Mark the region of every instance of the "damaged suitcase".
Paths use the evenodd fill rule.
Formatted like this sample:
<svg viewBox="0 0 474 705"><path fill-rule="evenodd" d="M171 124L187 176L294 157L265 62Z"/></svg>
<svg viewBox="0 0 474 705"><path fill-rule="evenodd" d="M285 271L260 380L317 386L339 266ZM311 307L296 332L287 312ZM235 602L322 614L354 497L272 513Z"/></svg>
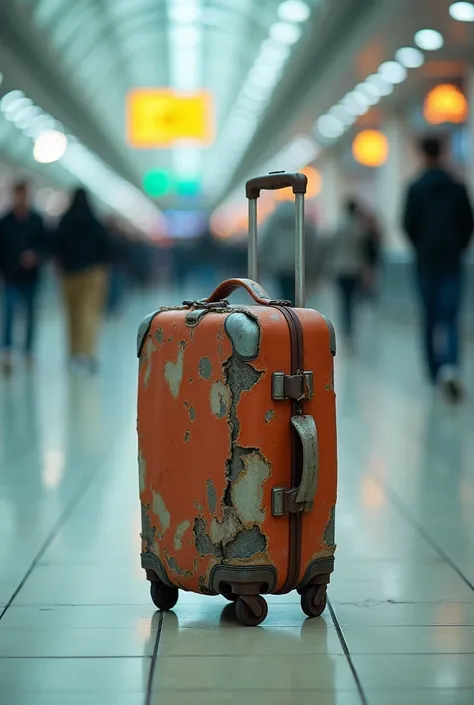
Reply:
<svg viewBox="0 0 474 705"><path fill-rule="evenodd" d="M171 610L177 602L179 589L207 595L221 594L235 603L237 619L246 626L258 625L266 618L268 608L263 594L282 594L298 589L303 611L310 617L321 615L326 605L326 590L335 561L334 517L337 479L336 421L333 363L336 350L334 328L319 312L304 307L304 198L307 182L305 175L279 172L252 179L245 185L249 204L249 279L226 280L204 301L185 301L182 306L160 309L143 320L138 333L139 380L138 403L139 471L142 512L142 565L151 584L151 598L158 609ZM296 210L296 309L288 301L272 300L257 283L257 205L261 190L290 187L294 190ZM227 298L237 289L245 289L256 305L230 305Z"/></svg>

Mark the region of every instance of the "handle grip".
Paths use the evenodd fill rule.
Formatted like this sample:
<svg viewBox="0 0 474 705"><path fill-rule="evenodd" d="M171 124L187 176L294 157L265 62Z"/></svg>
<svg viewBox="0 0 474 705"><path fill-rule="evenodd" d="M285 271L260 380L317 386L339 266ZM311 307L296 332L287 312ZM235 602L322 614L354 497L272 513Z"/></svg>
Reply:
<svg viewBox="0 0 474 705"><path fill-rule="evenodd" d="M219 285L210 296L206 299L206 303L213 303L226 299L235 291L240 288L245 289L257 304L269 306L272 300L265 290L257 283L250 279L236 278L232 279L226 280Z"/></svg>
<svg viewBox="0 0 474 705"><path fill-rule="evenodd" d="M302 445L302 472L301 481L297 491L295 500L297 504L301 504L305 505L305 510L311 509L315 497L318 481L319 459L317 430L315 421L313 417L308 415L292 416L291 423L299 437Z"/></svg>
<svg viewBox="0 0 474 705"><path fill-rule="evenodd" d="M294 194L305 194L307 189L307 176L301 173L293 173L281 171L277 172L271 172L265 175L252 178L246 182L246 195L248 199L253 200L258 199L262 190L278 190L291 187Z"/></svg>

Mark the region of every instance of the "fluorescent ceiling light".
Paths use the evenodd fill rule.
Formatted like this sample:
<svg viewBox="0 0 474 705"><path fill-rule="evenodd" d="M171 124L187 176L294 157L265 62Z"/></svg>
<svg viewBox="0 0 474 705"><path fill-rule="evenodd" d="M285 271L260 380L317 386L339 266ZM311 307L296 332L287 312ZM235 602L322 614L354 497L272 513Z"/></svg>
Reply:
<svg viewBox="0 0 474 705"><path fill-rule="evenodd" d="M41 114L36 117L33 120L25 129L26 134L32 137L37 137L40 133L45 131L52 130L55 126L55 120L50 116L45 114Z"/></svg>
<svg viewBox="0 0 474 705"><path fill-rule="evenodd" d="M37 117L41 114L41 110L37 106L31 105L27 105L17 113L13 119L14 124L21 129L25 129L30 126Z"/></svg>
<svg viewBox="0 0 474 705"><path fill-rule="evenodd" d="M193 23L198 21L201 13L201 9L199 6L187 5L178 5L176 6L172 4L168 9L168 18L172 21L178 23Z"/></svg>
<svg viewBox="0 0 474 705"><path fill-rule="evenodd" d="M304 22L311 16L311 9L307 3L302 0L286 0L279 5L278 12L279 17L282 21L289 22Z"/></svg>
<svg viewBox="0 0 474 705"><path fill-rule="evenodd" d="M272 40L285 45L291 45L296 43L300 39L301 31L297 25L285 22L278 22L271 26L269 34Z"/></svg>
<svg viewBox="0 0 474 705"><path fill-rule="evenodd" d="M357 85L356 90L366 95L369 100L373 98L380 98L380 93L376 86L372 83L366 81Z"/></svg>
<svg viewBox="0 0 474 705"><path fill-rule="evenodd" d="M380 96L376 90L371 84L361 83L356 86L355 90L358 94L363 95L366 100L368 105L372 106L378 103L380 99Z"/></svg>
<svg viewBox="0 0 474 705"><path fill-rule="evenodd" d="M345 96L341 102L344 107L351 113L358 116L364 115L368 110L369 106L369 102L367 97L363 94L355 91L352 91Z"/></svg>
<svg viewBox="0 0 474 705"><path fill-rule="evenodd" d="M386 80L391 83L396 84L400 84L406 79L407 75L407 69L396 61L387 61L380 66L378 71L381 76Z"/></svg>
<svg viewBox="0 0 474 705"><path fill-rule="evenodd" d="M352 125L355 121L354 115L349 112L344 106L340 105L336 105L331 108L328 112L329 115L333 116L339 120L347 127Z"/></svg>
<svg viewBox="0 0 474 705"><path fill-rule="evenodd" d="M179 25L171 28L171 42L178 47L187 46L194 46L199 43L200 37L200 32L198 27L194 25L189 25L179 26Z"/></svg>
<svg viewBox="0 0 474 705"><path fill-rule="evenodd" d="M423 53L418 49L411 47L403 47L398 50L395 55L397 61L403 66L407 68L419 68L424 64L425 60Z"/></svg>
<svg viewBox="0 0 474 705"><path fill-rule="evenodd" d="M393 84L389 82L379 74L373 74L366 79L366 82L375 88L380 96L383 97L390 95L393 92L394 88Z"/></svg>
<svg viewBox="0 0 474 705"><path fill-rule="evenodd" d="M269 61L282 58L282 60L287 59L291 52L291 50L289 46L276 41L270 38L263 41L261 46L260 51L259 61L265 58L269 60Z"/></svg>
<svg viewBox="0 0 474 705"><path fill-rule="evenodd" d="M452 18L458 21L465 22L474 22L474 5L470 2L454 2L449 8L449 13Z"/></svg>
<svg viewBox="0 0 474 705"><path fill-rule="evenodd" d="M260 86L257 87L250 83L247 83L243 90L243 95L248 97L254 100L260 100L262 101L267 98L270 91L272 87L270 86L263 88Z"/></svg>
<svg viewBox="0 0 474 705"><path fill-rule="evenodd" d="M23 92L19 90L14 90L4 95L0 101L0 109L3 113L8 109L10 105L19 99L25 97Z"/></svg>
<svg viewBox="0 0 474 705"><path fill-rule="evenodd" d="M39 163L48 164L59 160L65 154L67 147L67 137L62 133L54 130L50 130L41 133L37 138L34 145L33 155L35 160Z"/></svg>
<svg viewBox="0 0 474 705"><path fill-rule="evenodd" d="M344 130L344 125L342 121L333 115L327 114L320 117L317 122L317 126L318 130L323 137L329 139L335 139L339 137L343 134Z"/></svg>
<svg viewBox="0 0 474 705"><path fill-rule="evenodd" d="M428 51L434 51L439 49L443 47L444 43L444 39L442 34L436 30L430 29L422 29L416 33L414 38L416 43L419 48Z"/></svg>
<svg viewBox="0 0 474 705"><path fill-rule="evenodd" d="M3 111L7 119L13 121L17 115L21 113L25 108L31 106L32 102L29 98L25 97L20 97L15 100L13 100L5 107Z"/></svg>

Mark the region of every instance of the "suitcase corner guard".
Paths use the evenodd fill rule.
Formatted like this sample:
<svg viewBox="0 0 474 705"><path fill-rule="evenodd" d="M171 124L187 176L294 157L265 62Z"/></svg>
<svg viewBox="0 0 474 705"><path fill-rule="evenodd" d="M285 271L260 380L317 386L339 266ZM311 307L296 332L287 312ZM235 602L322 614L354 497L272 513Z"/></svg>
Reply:
<svg viewBox="0 0 474 705"><path fill-rule="evenodd" d="M277 517L292 513L308 512L312 510L317 487L319 462L317 428L314 418L308 415L297 415L292 417L291 423L300 440L302 448L302 473L300 485L294 488L272 488L272 514Z"/></svg>

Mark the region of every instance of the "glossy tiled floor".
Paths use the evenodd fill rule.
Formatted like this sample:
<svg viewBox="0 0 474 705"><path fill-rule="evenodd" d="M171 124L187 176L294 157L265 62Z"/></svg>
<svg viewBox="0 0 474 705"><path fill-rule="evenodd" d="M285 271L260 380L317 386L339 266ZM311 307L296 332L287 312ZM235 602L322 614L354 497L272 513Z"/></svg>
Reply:
<svg viewBox="0 0 474 705"><path fill-rule="evenodd" d="M447 408L420 380L413 329L408 326L366 320L357 358L338 357L337 386L339 400L340 492L337 520L338 544L337 569L330 590L331 607L320 620L304 620L296 595L270 598L270 614L263 627L252 630L238 626L226 601L183 594L175 611L164 616L154 611L139 563L139 529L135 429L136 364L134 350L136 324L160 299L152 295L133 300L123 320L109 325L104 336L104 370L96 379L76 381L64 373L61 323L57 310L44 315L37 372L0 381L0 603L4 606L0 626L0 705L230 705L364 705L473 705L474 696L474 446L472 401L461 409ZM470 386L474 391L473 356L470 350Z"/></svg>

